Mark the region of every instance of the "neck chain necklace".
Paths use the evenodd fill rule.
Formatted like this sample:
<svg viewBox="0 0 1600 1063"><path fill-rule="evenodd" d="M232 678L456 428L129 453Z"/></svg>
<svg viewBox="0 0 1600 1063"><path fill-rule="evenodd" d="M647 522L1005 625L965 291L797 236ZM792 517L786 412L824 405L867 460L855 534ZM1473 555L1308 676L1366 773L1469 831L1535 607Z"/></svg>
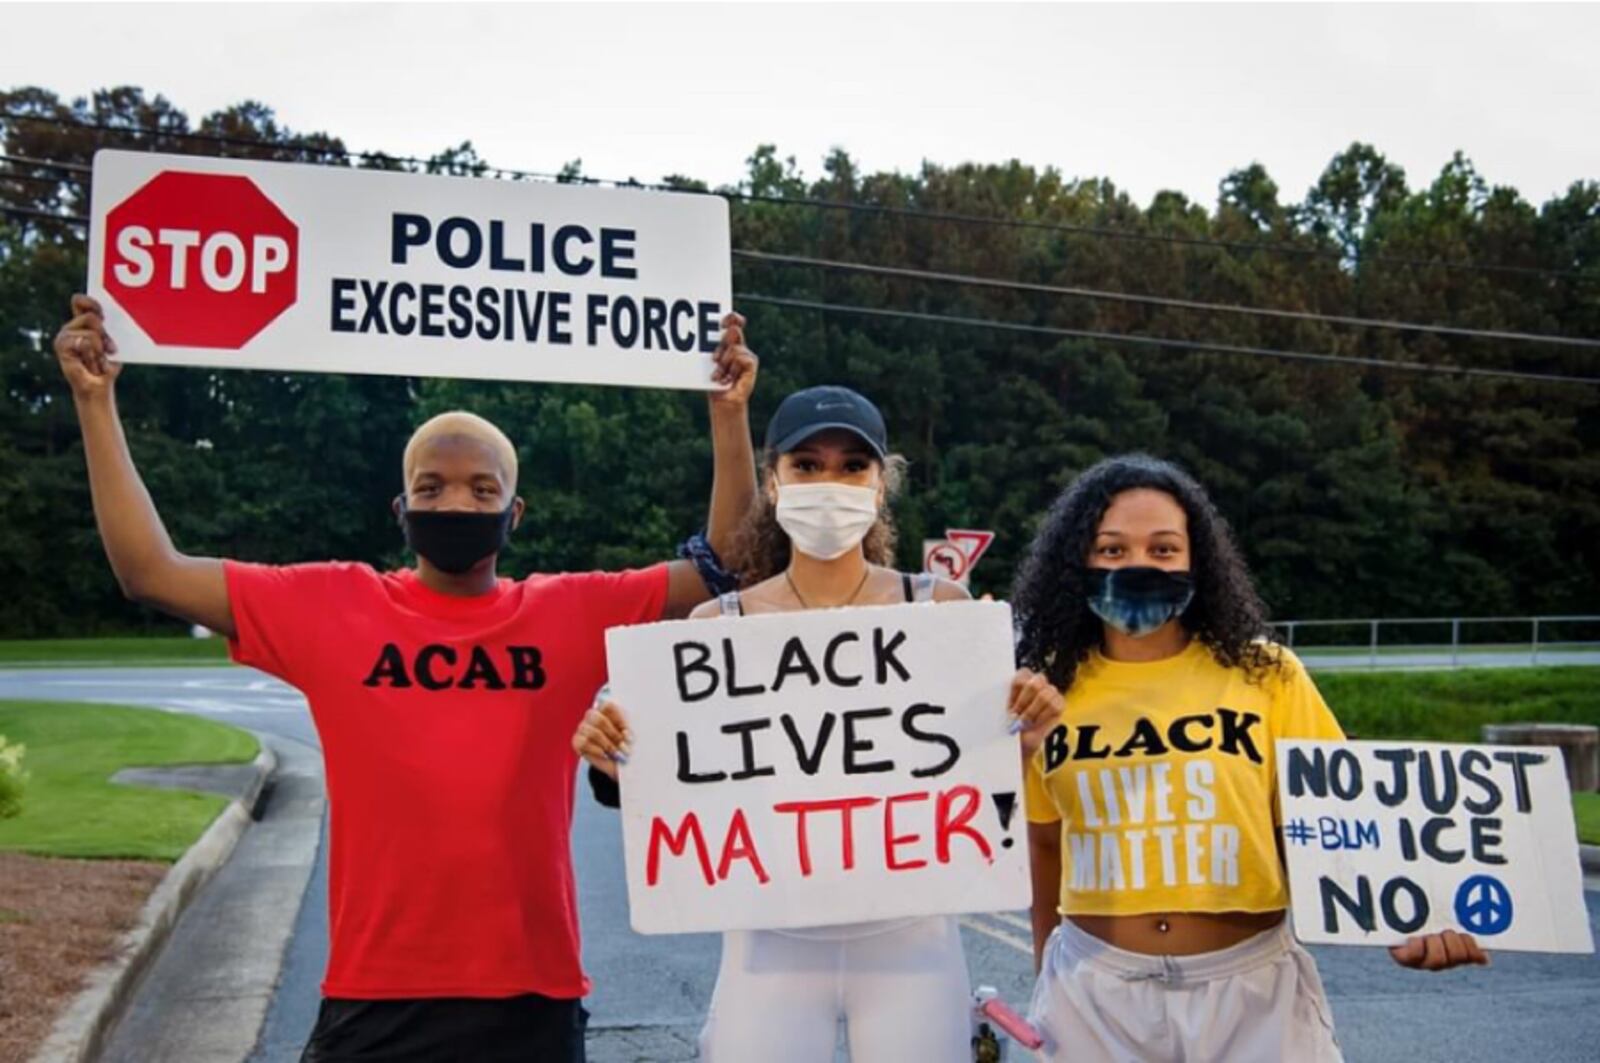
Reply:
<svg viewBox="0 0 1600 1063"><path fill-rule="evenodd" d="M804 608L809 609L814 608L801 594L792 577L790 571L786 569L784 573L788 585L792 593ZM846 601L835 607L844 607L852 605L863 589L871 573L870 565L865 571L862 578L851 595Z"/></svg>

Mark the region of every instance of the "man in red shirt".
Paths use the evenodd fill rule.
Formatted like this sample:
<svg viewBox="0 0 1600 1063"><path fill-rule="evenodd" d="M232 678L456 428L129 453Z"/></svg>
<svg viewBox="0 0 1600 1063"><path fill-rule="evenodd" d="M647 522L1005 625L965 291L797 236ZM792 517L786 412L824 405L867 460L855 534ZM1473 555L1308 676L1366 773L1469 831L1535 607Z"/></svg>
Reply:
<svg viewBox="0 0 1600 1063"><path fill-rule="evenodd" d="M404 492L394 504L417 568L385 573L349 561L277 566L186 556L175 549L130 457L114 401L115 347L94 300L78 295L54 346L71 389L82 430L97 524L116 577L127 596L228 636L234 659L280 677L305 693L323 746L330 807L330 954L319 1017L305 1060L582 1060L586 978L580 966L577 907L569 844L576 759L569 738L605 678L604 631L612 626L679 617L710 596L695 565L681 560L623 573L535 574L517 582L497 576L497 555L523 514L515 449L495 426L469 413L443 414L418 429L403 457ZM747 413L757 360L744 345L742 317L726 317L714 375L727 389L709 393L716 468L707 539L724 553L756 489Z"/></svg>

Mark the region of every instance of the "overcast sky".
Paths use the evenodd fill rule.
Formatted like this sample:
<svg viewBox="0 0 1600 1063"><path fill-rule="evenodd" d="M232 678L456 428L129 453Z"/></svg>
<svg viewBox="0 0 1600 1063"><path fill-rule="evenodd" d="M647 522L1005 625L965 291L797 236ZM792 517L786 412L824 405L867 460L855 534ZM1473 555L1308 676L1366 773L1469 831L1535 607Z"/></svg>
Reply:
<svg viewBox="0 0 1600 1063"><path fill-rule="evenodd" d="M1459 147L1491 183L1510 184L1538 204L1579 178L1600 179L1600 5L935 5L439 4L129 5L5 4L0 86L41 85L68 97L127 82L164 94L192 117L249 97L268 103L293 130L333 132L354 149L425 155L469 138L493 165L548 171L578 157L591 176L650 180L676 172L718 183L737 181L755 144L771 141L814 177L829 149L842 146L866 169L914 170L923 163L1023 161L1083 177L1108 176L1144 204L1157 189L1176 188L1209 206L1225 173L1256 160L1267 166L1287 201L1298 201L1332 155L1357 138L1375 144L1423 186Z"/></svg>

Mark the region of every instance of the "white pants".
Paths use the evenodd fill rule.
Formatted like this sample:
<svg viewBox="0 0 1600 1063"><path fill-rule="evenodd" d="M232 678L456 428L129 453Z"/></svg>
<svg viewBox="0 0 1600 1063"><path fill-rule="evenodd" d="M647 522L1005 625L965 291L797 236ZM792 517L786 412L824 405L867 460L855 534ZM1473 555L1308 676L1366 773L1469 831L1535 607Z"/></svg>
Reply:
<svg viewBox="0 0 1600 1063"><path fill-rule="evenodd" d="M830 1063L834 1059L839 1018L846 1021L850 1058L857 1063L970 1063L972 1002L966 964L955 919L937 917L807 931L726 931L719 975L699 1046L705 1063Z"/></svg>
<svg viewBox="0 0 1600 1063"><path fill-rule="evenodd" d="M1182 957L1144 955L1116 948L1067 921L1055 929L1047 943L1029 1018L1045 1037L1041 1059L1087 1063L1340 1063L1341 1059L1324 991L1312 957L1295 942L1286 923L1224 950Z"/></svg>

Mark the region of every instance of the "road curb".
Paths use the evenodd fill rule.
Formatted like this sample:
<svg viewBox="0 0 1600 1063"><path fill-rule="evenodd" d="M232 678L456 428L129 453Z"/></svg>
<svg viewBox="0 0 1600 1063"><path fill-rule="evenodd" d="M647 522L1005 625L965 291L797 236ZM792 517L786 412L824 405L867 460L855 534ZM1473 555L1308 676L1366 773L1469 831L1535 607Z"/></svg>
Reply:
<svg viewBox="0 0 1600 1063"><path fill-rule="evenodd" d="M1600 875L1600 845L1579 844L1581 866L1584 873Z"/></svg>
<svg viewBox="0 0 1600 1063"><path fill-rule="evenodd" d="M31 1063L87 1063L98 1056L109 1033L119 1020L142 976L160 953L184 911L206 883L224 866L250 823L265 788L277 767L277 755L263 742L253 764L255 775L245 793L229 803L197 842L174 865L149 897L134 927L119 941L114 958L91 973L84 988L57 1021Z"/></svg>

